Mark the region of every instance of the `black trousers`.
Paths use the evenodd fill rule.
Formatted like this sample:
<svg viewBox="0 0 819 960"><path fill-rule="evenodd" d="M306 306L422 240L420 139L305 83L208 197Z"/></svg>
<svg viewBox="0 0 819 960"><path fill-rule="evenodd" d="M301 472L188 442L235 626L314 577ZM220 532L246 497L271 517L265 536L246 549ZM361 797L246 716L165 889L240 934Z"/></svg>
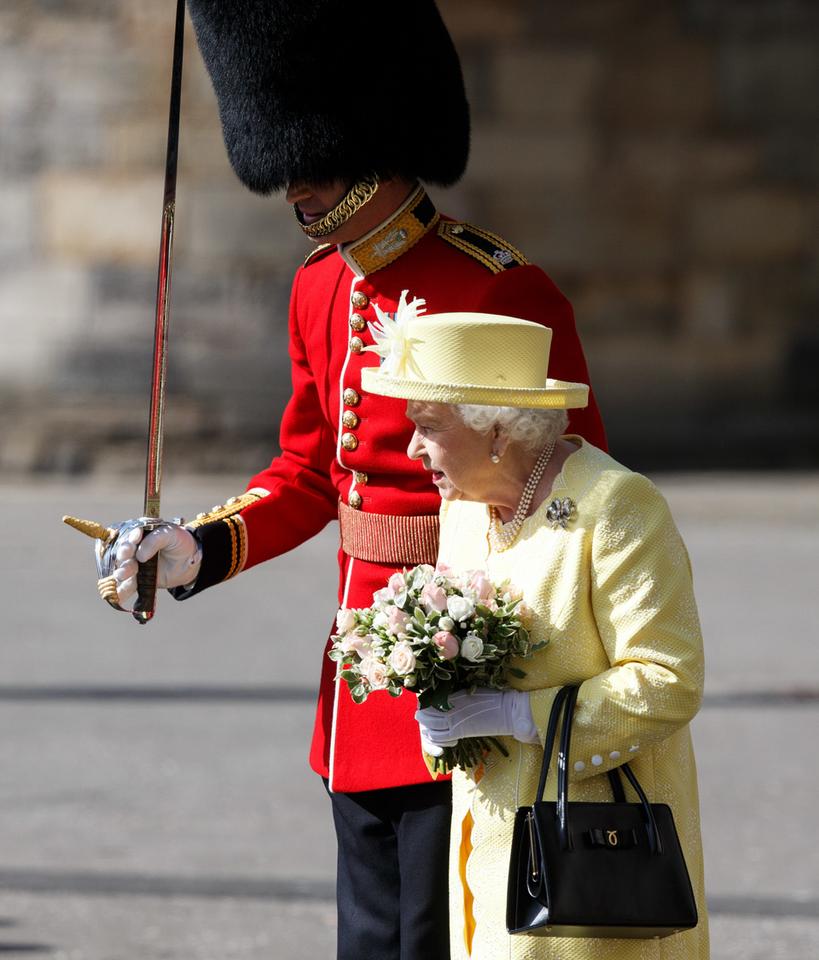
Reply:
<svg viewBox="0 0 819 960"><path fill-rule="evenodd" d="M449 960L448 861L451 803L450 782L435 783L363 792L330 794L338 844L337 888L338 921L338 960Z"/></svg>

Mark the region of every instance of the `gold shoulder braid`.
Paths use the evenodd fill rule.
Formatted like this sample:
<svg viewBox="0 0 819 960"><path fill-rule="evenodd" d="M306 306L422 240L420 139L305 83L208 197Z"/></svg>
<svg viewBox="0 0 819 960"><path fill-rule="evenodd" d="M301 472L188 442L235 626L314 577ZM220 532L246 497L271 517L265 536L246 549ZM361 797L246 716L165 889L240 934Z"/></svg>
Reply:
<svg viewBox="0 0 819 960"><path fill-rule="evenodd" d="M268 491L259 488L255 488L238 497L232 497L223 505L217 505L208 512L198 514L195 519L185 525L190 531L207 524L218 522L224 523L230 546L230 559L224 579L230 579L242 570L247 558L247 533L240 511L268 495Z"/></svg>
<svg viewBox="0 0 819 960"><path fill-rule="evenodd" d="M314 261L319 255L324 253L335 247L335 245L331 243L328 242L320 244L310 251L304 259L301 267L305 267Z"/></svg>
<svg viewBox="0 0 819 960"><path fill-rule="evenodd" d="M495 274L514 267L528 264L529 262L520 251L497 235L468 223L442 221L438 228L439 236L448 243L471 256Z"/></svg>
<svg viewBox="0 0 819 960"><path fill-rule="evenodd" d="M205 524L227 519L236 514L248 506L268 495L268 491L258 488L254 488L239 496L229 498L224 505L218 505L214 507L210 511L197 514L194 520L185 523L185 527L189 530L193 530Z"/></svg>
<svg viewBox="0 0 819 960"><path fill-rule="evenodd" d="M300 221L298 207L294 204L294 212L305 234L312 239L316 239L329 235L341 227L373 197L378 188L378 178L370 175L354 184L337 205L319 220L309 225Z"/></svg>

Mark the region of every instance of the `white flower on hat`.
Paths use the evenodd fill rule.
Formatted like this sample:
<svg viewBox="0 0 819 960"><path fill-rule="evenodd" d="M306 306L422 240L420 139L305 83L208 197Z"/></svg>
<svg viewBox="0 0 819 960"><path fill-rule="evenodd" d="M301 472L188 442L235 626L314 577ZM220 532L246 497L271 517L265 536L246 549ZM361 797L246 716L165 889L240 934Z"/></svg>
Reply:
<svg viewBox="0 0 819 960"><path fill-rule="evenodd" d="M381 370L389 376L400 377L406 376L409 371L420 378L420 373L412 358L413 347L415 342L409 335L411 324L421 314L425 312L425 299L415 298L407 303L408 290L403 290L395 314L391 315L381 310L377 304L373 304L379 321L367 324L375 341L374 345L365 347L364 350L377 353L381 358Z"/></svg>

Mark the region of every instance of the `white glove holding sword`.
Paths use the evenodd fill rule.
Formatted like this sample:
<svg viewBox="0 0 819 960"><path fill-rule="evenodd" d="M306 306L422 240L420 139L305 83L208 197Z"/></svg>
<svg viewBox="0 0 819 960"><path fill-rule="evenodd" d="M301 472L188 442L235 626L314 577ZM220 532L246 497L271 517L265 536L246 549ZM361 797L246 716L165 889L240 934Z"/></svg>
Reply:
<svg viewBox="0 0 819 960"><path fill-rule="evenodd" d="M142 526L135 527L119 538L115 548L115 564L112 574L117 583L117 596L121 605L137 593L138 563L144 563L158 554L157 588L168 588L193 585L198 575L202 558L202 549L199 543L185 527L178 523L164 522L146 535Z"/></svg>

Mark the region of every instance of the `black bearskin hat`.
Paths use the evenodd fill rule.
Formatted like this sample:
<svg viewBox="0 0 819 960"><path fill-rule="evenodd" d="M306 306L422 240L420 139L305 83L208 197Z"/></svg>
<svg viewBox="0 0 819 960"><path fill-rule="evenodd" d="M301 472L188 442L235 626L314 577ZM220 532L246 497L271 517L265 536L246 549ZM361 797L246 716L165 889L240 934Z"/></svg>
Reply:
<svg viewBox="0 0 819 960"><path fill-rule="evenodd" d="M237 175L251 191L266 194L299 180L320 184L336 180L352 183L370 174L416 178L444 186L457 182L466 167L469 145L469 112L457 53L433 0L297 0L187 0L202 55L215 88L228 155Z"/></svg>

